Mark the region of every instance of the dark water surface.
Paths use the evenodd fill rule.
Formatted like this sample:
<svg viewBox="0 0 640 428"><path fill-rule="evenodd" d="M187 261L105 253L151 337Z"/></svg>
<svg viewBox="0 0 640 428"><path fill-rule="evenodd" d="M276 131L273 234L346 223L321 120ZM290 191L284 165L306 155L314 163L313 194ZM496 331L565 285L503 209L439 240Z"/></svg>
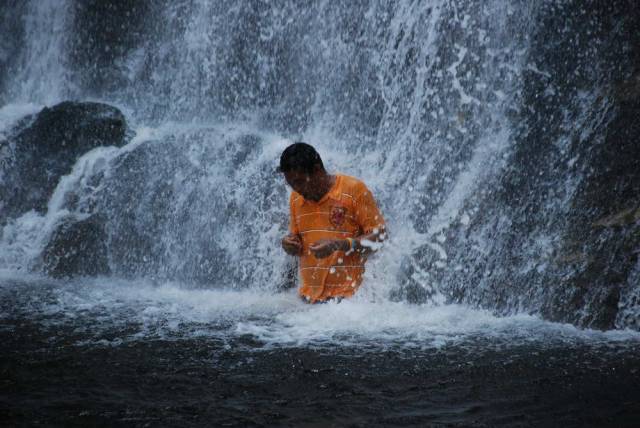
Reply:
<svg viewBox="0 0 640 428"><path fill-rule="evenodd" d="M462 336L451 328L450 336L461 336L460 340L443 340L437 347L406 347L406 338L383 339L375 332L360 334L344 332L327 340L296 344L272 343L233 327L257 322L279 332L287 325L263 310L236 319L215 315L210 323L186 317L155 319L154 323L176 323L171 330L142 328L134 312L188 312L187 305L177 310L146 301L147 309L118 295L122 290L115 288L109 301L107 294L68 294L76 286L28 281L1 286L0 319L0 421L3 426L355 426L492 426L635 427L640 425L640 357L637 339L600 340L549 332L496 334L492 325ZM355 304L343 304L332 307L298 309L298 323L307 317L317 324L317 314L362 310ZM209 326L208 334L193 334ZM404 317L401 306L395 318Z"/></svg>

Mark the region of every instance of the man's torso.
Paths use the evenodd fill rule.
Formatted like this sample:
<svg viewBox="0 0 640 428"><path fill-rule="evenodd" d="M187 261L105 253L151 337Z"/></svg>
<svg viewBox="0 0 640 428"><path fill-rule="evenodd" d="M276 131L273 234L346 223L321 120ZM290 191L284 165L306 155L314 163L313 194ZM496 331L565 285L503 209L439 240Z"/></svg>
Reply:
<svg viewBox="0 0 640 428"><path fill-rule="evenodd" d="M302 283L299 293L313 301L322 300L335 296L350 297L361 284L366 257L356 252L337 251L326 258L318 259L309 251L309 246L321 239L344 239L370 233L374 224L384 225L384 221L365 185L355 178L338 174L330 191L318 202L306 200L294 191L291 196L290 205L291 225L289 230L293 233L298 233L302 241L302 254L300 258L300 271Z"/></svg>

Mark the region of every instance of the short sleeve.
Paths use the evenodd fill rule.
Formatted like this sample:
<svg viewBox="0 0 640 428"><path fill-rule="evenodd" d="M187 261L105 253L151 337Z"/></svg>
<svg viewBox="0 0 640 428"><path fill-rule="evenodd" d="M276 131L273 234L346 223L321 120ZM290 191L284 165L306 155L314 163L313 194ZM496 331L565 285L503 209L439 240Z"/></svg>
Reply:
<svg viewBox="0 0 640 428"><path fill-rule="evenodd" d="M294 202L295 198L293 191L290 196L289 205L289 231L291 234L298 235L299 233L299 228L297 223L295 206Z"/></svg>
<svg viewBox="0 0 640 428"><path fill-rule="evenodd" d="M355 210L356 216L356 220L365 234L373 233L375 229L381 229L386 225L383 217L370 190L362 183L360 187L358 195L356 199L356 206Z"/></svg>

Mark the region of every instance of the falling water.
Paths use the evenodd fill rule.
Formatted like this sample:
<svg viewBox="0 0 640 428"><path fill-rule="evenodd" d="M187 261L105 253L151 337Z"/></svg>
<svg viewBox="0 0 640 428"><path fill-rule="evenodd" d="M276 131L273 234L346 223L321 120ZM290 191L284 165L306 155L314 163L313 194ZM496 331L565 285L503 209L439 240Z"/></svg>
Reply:
<svg viewBox="0 0 640 428"><path fill-rule="evenodd" d="M43 272L46 262L42 253L61 224L98 218L105 244L108 275L114 279L169 282L211 290L238 289L245 293L274 293L285 285L292 263L277 246L286 224L286 186L274 170L280 152L290 141L305 140L317 146L331 169L360 177L371 187L388 221L392 238L370 265L361 299L380 302L422 305L463 304L504 314L536 314L581 325L624 328L637 326L637 284L630 261L616 292L621 315L602 315L601 307L612 292L602 284L587 292L557 292L558 279L579 277L581 270L557 265L566 255L574 211L589 177L591 147L605 138L604 129L614 120L617 107L610 88L612 83L629 76L633 63L619 59L631 48L627 32L633 17L619 21L620 5L599 8L590 20L580 21L588 7L569 2L435 1L402 2L217 2L195 1L140 2L131 5L94 1L9 3L2 8L4 22L20 18L7 27L3 48L2 136L8 140L26 125L20 116L69 98L101 101L123 110L130 128L124 147L99 147L83 155L57 185L44 212L31 210L5 220L0 241L0 265L6 272ZM550 53L576 53L570 65Z"/></svg>

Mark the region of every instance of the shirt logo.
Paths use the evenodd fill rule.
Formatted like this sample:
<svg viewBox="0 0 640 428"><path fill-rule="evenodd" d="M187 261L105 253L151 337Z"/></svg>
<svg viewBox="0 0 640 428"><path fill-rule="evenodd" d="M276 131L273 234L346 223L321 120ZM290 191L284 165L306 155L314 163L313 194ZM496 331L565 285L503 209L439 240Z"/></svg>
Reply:
<svg viewBox="0 0 640 428"><path fill-rule="evenodd" d="M344 223L346 215L346 208L342 206L332 206L330 212L330 220L331 224L335 227L339 227Z"/></svg>

